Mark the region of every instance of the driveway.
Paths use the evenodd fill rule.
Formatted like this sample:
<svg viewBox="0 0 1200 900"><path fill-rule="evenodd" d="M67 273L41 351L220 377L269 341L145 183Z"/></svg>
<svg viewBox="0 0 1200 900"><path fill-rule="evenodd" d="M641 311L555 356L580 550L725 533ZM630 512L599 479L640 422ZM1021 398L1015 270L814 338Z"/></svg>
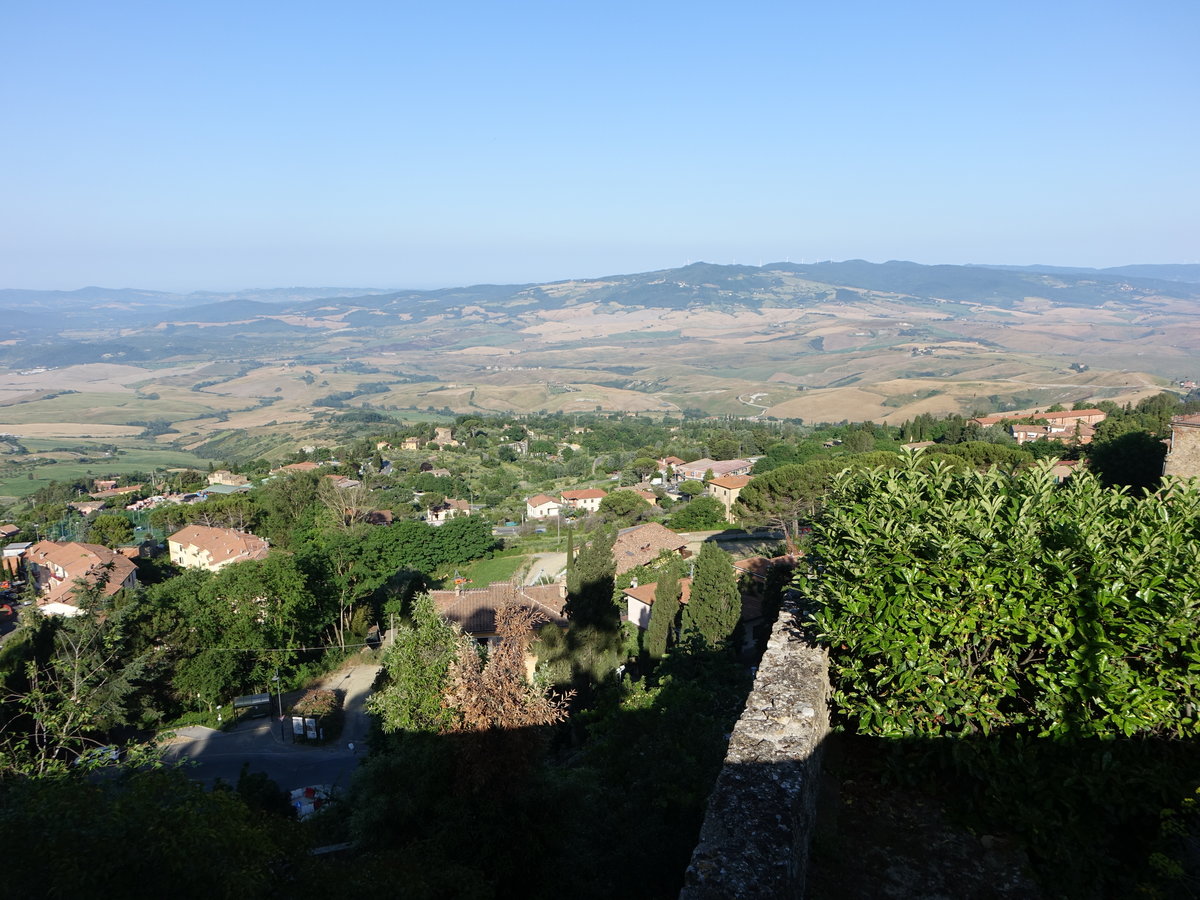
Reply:
<svg viewBox="0 0 1200 900"><path fill-rule="evenodd" d="M312 785L330 785L337 789L345 789L355 768L365 755L369 723L365 703L379 669L377 665L357 665L340 670L324 679L320 687L343 692L344 725L342 735L336 743L316 745L293 742L290 718L280 719L274 705L271 717L245 720L226 732L199 726L189 726L175 730L175 737L164 746L163 756L166 762L183 764L192 778L211 786L219 779L235 785L244 762L249 762L251 772L264 772L285 790ZM303 691L288 693L283 699L284 708L298 700Z"/></svg>
<svg viewBox="0 0 1200 900"><path fill-rule="evenodd" d="M526 580L526 584L536 584L540 578L547 577L555 581L565 572L566 564L566 552L548 552L538 554L531 559Z"/></svg>

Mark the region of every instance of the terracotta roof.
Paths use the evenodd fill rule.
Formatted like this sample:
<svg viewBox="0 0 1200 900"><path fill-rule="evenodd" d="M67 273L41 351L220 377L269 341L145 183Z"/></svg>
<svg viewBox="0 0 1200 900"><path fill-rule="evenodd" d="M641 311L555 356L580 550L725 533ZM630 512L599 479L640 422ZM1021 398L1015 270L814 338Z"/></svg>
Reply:
<svg viewBox="0 0 1200 900"><path fill-rule="evenodd" d="M197 525L188 525L168 538L168 541L183 546L191 546L210 553L213 566L231 561L252 560L261 560L269 554L269 545L267 541L252 534L229 529Z"/></svg>
<svg viewBox="0 0 1200 900"><path fill-rule="evenodd" d="M468 635L494 634L496 614L506 603L517 603L537 611L552 624L564 626L568 623L564 610L566 599L565 585L561 584L518 586L505 581L477 589L431 591L430 595L439 614L444 618L459 625Z"/></svg>
<svg viewBox="0 0 1200 900"><path fill-rule="evenodd" d="M749 460L741 459L726 460L720 461L707 458L704 458L691 462L675 466L678 475L678 470L682 469L684 474L695 473L701 478L710 469L716 477L727 475L740 469L749 469L753 465Z"/></svg>
<svg viewBox="0 0 1200 900"><path fill-rule="evenodd" d="M652 606L658 582L651 582L640 585L635 588L629 588L622 591L626 596L634 598L647 605ZM680 604L687 604L690 598L692 578L686 577L679 580L681 591Z"/></svg>
<svg viewBox="0 0 1200 900"><path fill-rule="evenodd" d="M90 496L96 499L102 499L119 496L139 491L143 488L141 484L127 486L94 492Z"/></svg>
<svg viewBox="0 0 1200 900"><path fill-rule="evenodd" d="M770 570L777 566L782 566L792 570L796 564L796 559L788 554L774 558L754 557L734 561L732 565L739 571L759 579L765 579Z"/></svg>
<svg viewBox="0 0 1200 900"><path fill-rule="evenodd" d="M6 538L11 537L21 532L20 527L14 524L0 524L0 538Z"/></svg>
<svg viewBox="0 0 1200 900"><path fill-rule="evenodd" d="M580 489L582 490L562 491L561 496L563 500L568 500L601 499L607 496L607 492L600 489Z"/></svg>
<svg viewBox="0 0 1200 900"><path fill-rule="evenodd" d="M526 500L527 505L536 508L548 503L552 503L558 505L558 501L554 498L544 494L538 494L531 497Z"/></svg>
<svg viewBox="0 0 1200 900"><path fill-rule="evenodd" d="M618 574L653 560L663 551L677 552L686 548L687 541L677 533L657 523L647 523L619 531L613 547L613 554Z"/></svg>
<svg viewBox="0 0 1200 900"><path fill-rule="evenodd" d="M658 504L658 496L652 491L632 486L630 487L623 487L614 489L613 493L620 491L628 491L636 494L646 500L653 505Z"/></svg>
<svg viewBox="0 0 1200 900"><path fill-rule="evenodd" d="M708 483L713 484L726 489L739 489L746 486L753 478L747 475L730 475L712 478Z"/></svg>
<svg viewBox="0 0 1200 900"><path fill-rule="evenodd" d="M59 602L71 604L75 580L82 578L93 584L107 576L103 594L110 596L118 592L128 577L136 572L136 566L123 555L100 545L76 542L60 543L44 540L30 547L25 556L27 562L47 568L53 567L65 571L65 576L52 575L50 589L43 594L38 604Z"/></svg>
<svg viewBox="0 0 1200 900"><path fill-rule="evenodd" d="M1172 417L1171 422L1172 425L1200 425L1200 413L1195 414L1185 415Z"/></svg>
<svg viewBox="0 0 1200 900"><path fill-rule="evenodd" d="M316 462L306 461L281 466L277 471L291 472L302 471L312 471L320 468L320 464Z"/></svg>
<svg viewBox="0 0 1200 900"><path fill-rule="evenodd" d="M998 424L1016 419L1033 418L1042 419L1048 422L1063 422L1088 417L1106 415L1103 410L1092 408L1093 409L1062 411L1058 412L1045 412L1031 411L1004 413L980 417L976 417L970 421L986 426Z"/></svg>

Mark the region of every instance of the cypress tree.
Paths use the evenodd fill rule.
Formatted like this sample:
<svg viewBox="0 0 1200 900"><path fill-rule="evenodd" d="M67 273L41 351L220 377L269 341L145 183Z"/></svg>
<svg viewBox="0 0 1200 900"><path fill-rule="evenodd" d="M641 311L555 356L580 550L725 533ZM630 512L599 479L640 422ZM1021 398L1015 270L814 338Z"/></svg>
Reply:
<svg viewBox="0 0 1200 900"><path fill-rule="evenodd" d="M704 543L698 556L688 604L684 608L682 618L682 638L689 643L695 642L711 647L722 647L729 641L740 620L741 610L741 599L736 577L727 554L713 543Z"/></svg>
<svg viewBox="0 0 1200 900"><path fill-rule="evenodd" d="M572 579L574 564L573 539L573 528L568 525L567 532L566 557L565 573L568 584Z"/></svg>
<svg viewBox="0 0 1200 900"><path fill-rule="evenodd" d="M574 626L590 626L615 631L619 623L618 611L613 599L615 572L615 563L612 555L615 533L607 528L597 533L590 542L580 549L578 557L569 574L567 583L568 593L565 611Z"/></svg>
<svg viewBox="0 0 1200 900"><path fill-rule="evenodd" d="M670 632L673 627L679 609L681 592L678 577L671 571L662 575L657 583L650 618L644 638L645 651L653 660L660 660L665 653Z"/></svg>

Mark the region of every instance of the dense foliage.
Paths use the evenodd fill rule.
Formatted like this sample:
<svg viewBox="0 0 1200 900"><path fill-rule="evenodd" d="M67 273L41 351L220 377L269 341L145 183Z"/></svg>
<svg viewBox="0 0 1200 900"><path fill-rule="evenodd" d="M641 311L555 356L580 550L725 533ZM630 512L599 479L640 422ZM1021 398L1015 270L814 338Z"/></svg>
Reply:
<svg viewBox="0 0 1200 900"><path fill-rule="evenodd" d="M1086 474L1059 486L1045 465L1011 475L923 466L915 458L895 468L854 470L838 477L814 535L814 567L795 583L810 605L817 630L830 647L835 703L849 730L947 752L958 769L974 776L981 807L1025 832L1050 868L1090 889L1109 874L1105 854L1118 858L1145 845L1132 840L1161 809L1179 801L1195 777L1193 754L1200 694L1200 576L1195 567L1194 541L1200 532L1200 492L1177 485L1160 494L1137 497L1107 489Z"/></svg>

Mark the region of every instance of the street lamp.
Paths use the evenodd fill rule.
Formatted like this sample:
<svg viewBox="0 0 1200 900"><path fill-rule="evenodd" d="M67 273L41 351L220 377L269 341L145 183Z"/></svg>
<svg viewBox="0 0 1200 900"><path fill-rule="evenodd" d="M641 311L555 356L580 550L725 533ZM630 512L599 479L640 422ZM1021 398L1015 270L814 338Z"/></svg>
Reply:
<svg viewBox="0 0 1200 900"><path fill-rule="evenodd" d="M280 685L280 677L277 670L272 680L274 680L277 697L278 711L281 722L283 718Z"/></svg>

